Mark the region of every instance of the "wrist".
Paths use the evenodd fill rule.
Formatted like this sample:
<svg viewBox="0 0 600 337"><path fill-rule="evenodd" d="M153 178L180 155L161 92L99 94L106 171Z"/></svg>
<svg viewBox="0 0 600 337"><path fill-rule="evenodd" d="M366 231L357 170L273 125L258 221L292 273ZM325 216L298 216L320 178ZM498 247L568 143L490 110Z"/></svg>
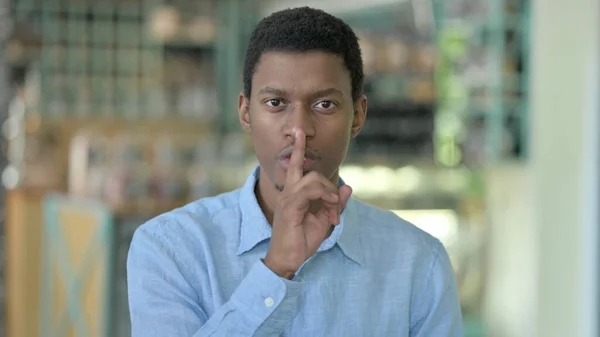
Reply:
<svg viewBox="0 0 600 337"><path fill-rule="evenodd" d="M268 256L261 260L265 265L268 268L274 273L280 277L283 278L290 280L295 276L295 270L291 270L287 268L282 267L278 264L273 261L272 261Z"/></svg>

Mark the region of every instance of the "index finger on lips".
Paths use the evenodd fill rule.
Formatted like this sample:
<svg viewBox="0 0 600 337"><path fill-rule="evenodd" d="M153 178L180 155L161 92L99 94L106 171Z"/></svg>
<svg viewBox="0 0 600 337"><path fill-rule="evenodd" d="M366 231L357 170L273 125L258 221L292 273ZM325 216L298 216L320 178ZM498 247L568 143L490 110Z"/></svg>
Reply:
<svg viewBox="0 0 600 337"><path fill-rule="evenodd" d="M287 171L287 184L290 185L297 183L303 176L304 170L305 146L306 142L305 136L303 131L297 128L294 133L295 133L295 139L292 153Z"/></svg>

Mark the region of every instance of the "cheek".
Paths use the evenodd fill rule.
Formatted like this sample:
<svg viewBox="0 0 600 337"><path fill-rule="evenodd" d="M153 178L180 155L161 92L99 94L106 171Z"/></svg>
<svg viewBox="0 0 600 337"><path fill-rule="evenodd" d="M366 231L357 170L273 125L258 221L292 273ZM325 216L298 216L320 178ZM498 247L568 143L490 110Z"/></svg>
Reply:
<svg viewBox="0 0 600 337"><path fill-rule="evenodd" d="M262 134L267 134L271 136L277 133L281 130L282 122L283 122L281 116L267 112L259 111L251 114L251 128L253 133Z"/></svg>
<svg viewBox="0 0 600 337"><path fill-rule="evenodd" d="M350 136L350 127L346 127L344 125L337 127L333 128L329 128L321 132L322 137L320 142L322 145L322 150L326 151L332 160L338 160L345 156L346 150L349 144Z"/></svg>
<svg viewBox="0 0 600 337"><path fill-rule="evenodd" d="M278 144L276 141L278 135L275 128L266 127L262 124L257 123L256 128L253 123L250 134L251 140L256 154L259 159L267 159L272 157L274 152L279 151Z"/></svg>
<svg viewBox="0 0 600 337"><path fill-rule="evenodd" d="M267 151L270 145L269 139L266 134L259 129L254 129L253 127L251 134L252 143L253 143L256 152L259 153L263 153Z"/></svg>
<svg viewBox="0 0 600 337"><path fill-rule="evenodd" d="M276 129L276 121L267 114L260 112L255 112L250 114L251 128L251 134L253 138L268 138L267 135L271 135Z"/></svg>
<svg viewBox="0 0 600 337"><path fill-rule="evenodd" d="M325 121L318 123L318 127L317 132L320 137L325 140L330 141L336 144L342 144L348 141L350 137L351 131L351 125L344 117L344 120L330 121L332 122Z"/></svg>

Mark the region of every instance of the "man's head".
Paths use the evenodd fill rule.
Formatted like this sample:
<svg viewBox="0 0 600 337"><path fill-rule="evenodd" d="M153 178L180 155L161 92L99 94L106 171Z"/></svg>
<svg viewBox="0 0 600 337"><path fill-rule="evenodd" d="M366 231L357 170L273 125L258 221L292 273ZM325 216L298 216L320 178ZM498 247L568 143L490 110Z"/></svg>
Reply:
<svg viewBox="0 0 600 337"><path fill-rule="evenodd" d="M306 137L306 171L315 170L332 179L337 178L338 169L346 154L350 139L358 134L366 118L366 99L363 94L363 64L357 37L348 25L336 17L319 10L303 7L277 12L262 20L256 27L251 37L244 64L244 88L239 100L239 112L241 125L250 132L256 153L261 166L261 172L276 186L282 187L286 173L286 158L290 153L294 140L294 131L300 129Z"/></svg>

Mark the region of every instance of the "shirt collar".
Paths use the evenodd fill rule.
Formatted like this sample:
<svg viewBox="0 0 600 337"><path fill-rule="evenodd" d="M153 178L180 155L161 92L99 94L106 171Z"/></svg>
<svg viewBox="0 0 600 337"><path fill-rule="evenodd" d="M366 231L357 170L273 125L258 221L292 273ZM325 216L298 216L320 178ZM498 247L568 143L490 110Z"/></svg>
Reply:
<svg viewBox="0 0 600 337"><path fill-rule="evenodd" d="M259 177L259 167L257 166L247 179L240 192L241 228L237 254L240 255L250 250L263 241L270 238L272 233L271 228L258 203L255 193L255 187ZM339 246L346 256L360 265L363 263L362 252L360 245L360 229L358 215L358 202L351 197L341 215L341 223L337 226L329 237L319 247L318 251L324 251L330 249L336 244ZM340 186L344 184L343 180L340 177Z"/></svg>
<svg viewBox="0 0 600 337"><path fill-rule="evenodd" d="M263 241L271 237L271 227L268 222L258 203L255 193L255 186L259 178L259 167L256 167L247 179L240 192L240 199L239 201L241 213L241 226L239 244L237 254L239 255L250 250Z"/></svg>

